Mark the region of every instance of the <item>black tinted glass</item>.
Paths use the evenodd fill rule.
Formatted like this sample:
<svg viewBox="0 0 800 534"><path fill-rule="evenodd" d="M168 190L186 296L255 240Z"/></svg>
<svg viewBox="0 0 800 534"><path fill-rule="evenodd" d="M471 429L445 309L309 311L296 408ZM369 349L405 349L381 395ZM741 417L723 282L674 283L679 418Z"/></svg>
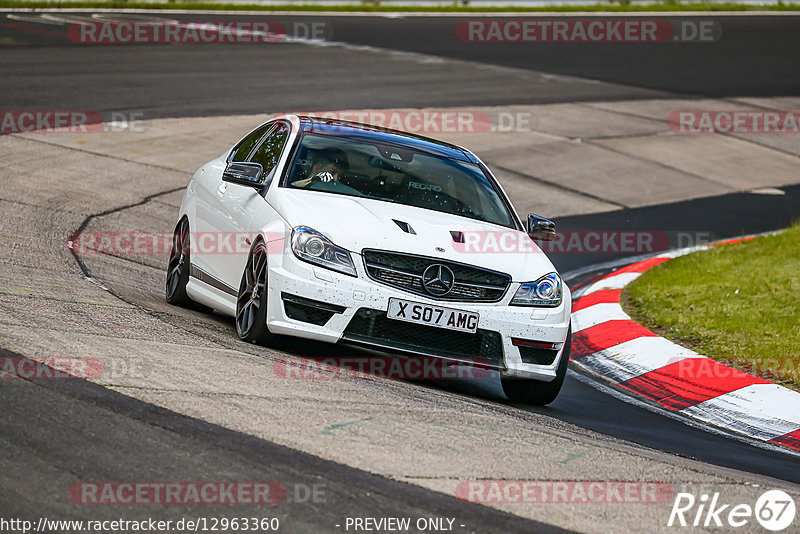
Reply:
<svg viewBox="0 0 800 534"><path fill-rule="evenodd" d="M268 129L273 125L271 123L258 128L252 132L241 141L234 150L234 154L231 161L238 162L246 162L248 157L259 141L264 135Z"/></svg>
<svg viewBox="0 0 800 534"><path fill-rule="evenodd" d="M288 136L289 130L288 126L280 122L259 147L251 159L252 162L261 164L263 168L263 176L268 176L277 163Z"/></svg>

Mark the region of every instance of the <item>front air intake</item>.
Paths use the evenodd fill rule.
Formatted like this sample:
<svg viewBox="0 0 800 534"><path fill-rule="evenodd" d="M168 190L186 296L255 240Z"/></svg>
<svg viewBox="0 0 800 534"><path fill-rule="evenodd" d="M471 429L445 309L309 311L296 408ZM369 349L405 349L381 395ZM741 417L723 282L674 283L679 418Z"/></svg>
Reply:
<svg viewBox="0 0 800 534"><path fill-rule="evenodd" d="M392 219L404 232L409 234L416 235L416 233L409 223L403 221L395 220L397 219Z"/></svg>

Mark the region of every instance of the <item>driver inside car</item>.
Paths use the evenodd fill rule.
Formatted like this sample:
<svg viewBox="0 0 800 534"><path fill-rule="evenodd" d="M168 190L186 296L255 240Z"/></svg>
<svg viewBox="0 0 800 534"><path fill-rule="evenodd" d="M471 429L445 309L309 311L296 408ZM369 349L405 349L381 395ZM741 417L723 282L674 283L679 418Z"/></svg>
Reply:
<svg viewBox="0 0 800 534"><path fill-rule="evenodd" d="M345 152L340 149L331 148L319 150L314 154L312 167L307 178L301 179L290 184L295 187L307 187L313 182L333 183L338 183L343 173L347 171L349 167L347 156Z"/></svg>

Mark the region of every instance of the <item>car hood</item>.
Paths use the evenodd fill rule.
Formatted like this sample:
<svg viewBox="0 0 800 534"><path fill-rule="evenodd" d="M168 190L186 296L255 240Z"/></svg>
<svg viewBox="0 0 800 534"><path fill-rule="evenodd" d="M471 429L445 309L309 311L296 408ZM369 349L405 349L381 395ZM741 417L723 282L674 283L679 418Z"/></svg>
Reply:
<svg viewBox="0 0 800 534"><path fill-rule="evenodd" d="M509 274L515 282L532 281L555 270L549 259L524 232L445 213L383 201L319 192L280 188L270 199L274 207L292 227L303 225L319 231L334 243L358 254L364 249L387 250L440 258L481 267ZM457 243L450 232L462 232L464 243ZM408 224L415 233L407 233L395 221Z"/></svg>

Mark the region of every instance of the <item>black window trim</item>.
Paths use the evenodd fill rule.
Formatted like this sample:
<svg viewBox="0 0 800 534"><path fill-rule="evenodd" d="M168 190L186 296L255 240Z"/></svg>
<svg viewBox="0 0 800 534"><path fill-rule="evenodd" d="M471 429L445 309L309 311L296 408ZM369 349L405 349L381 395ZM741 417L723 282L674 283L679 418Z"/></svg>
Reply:
<svg viewBox="0 0 800 534"><path fill-rule="evenodd" d="M281 157L286 149L286 145L291 135L292 130L290 121L278 119L274 119L271 126L261 138L257 144L248 156L246 162L252 162L252 159L261 146L266 140L277 128L280 123L287 127L286 139L273 169L279 164ZM274 175L272 181L274 181Z"/></svg>
<svg viewBox="0 0 800 534"><path fill-rule="evenodd" d="M254 147L243 161L244 162L248 162L257 149L258 149L266 138L273 130L277 120L274 119L261 124L249 132L238 141L230 151L226 159L226 163L231 163L235 154L239 148L248 137L262 127L267 126L265 131L256 143Z"/></svg>
<svg viewBox="0 0 800 534"><path fill-rule="evenodd" d="M249 162L266 139L276 128L277 124L284 124L288 127L287 142L291 137L292 129L292 125L291 121L284 119L272 119L254 128L249 132L239 141L234 146L230 151L226 159L226 165L232 162L234 155L245 139L257 130L267 125L265 132L259 139L244 161ZM265 198L271 183L275 181L275 175L269 183L262 184L261 191L261 195ZM281 151L281 157L287 148L286 143ZM293 159L291 154L287 162ZM276 161L276 167L280 161L280 155L277 163ZM291 149L293 156L294 150L294 146Z"/></svg>

